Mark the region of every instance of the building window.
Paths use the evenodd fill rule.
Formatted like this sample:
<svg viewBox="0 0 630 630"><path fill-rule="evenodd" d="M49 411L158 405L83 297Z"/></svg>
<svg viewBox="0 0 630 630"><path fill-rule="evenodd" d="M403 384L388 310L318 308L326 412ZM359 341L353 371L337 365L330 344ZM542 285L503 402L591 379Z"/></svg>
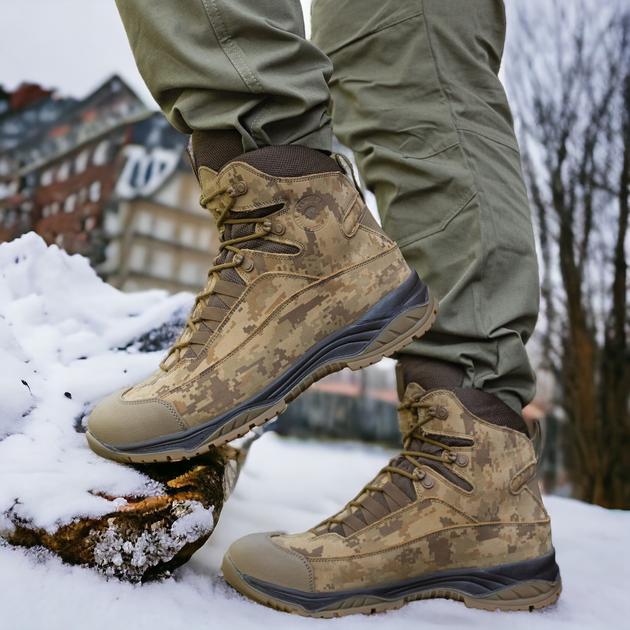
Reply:
<svg viewBox="0 0 630 630"><path fill-rule="evenodd" d="M196 285L198 283L199 273L199 266L196 262L190 261L185 261L180 265L179 272L179 281L184 284L192 285Z"/></svg>
<svg viewBox="0 0 630 630"><path fill-rule="evenodd" d="M151 267L152 275L153 275L159 278L167 279L171 279L173 274L173 256L170 252L158 251L154 253Z"/></svg>
<svg viewBox="0 0 630 630"><path fill-rule="evenodd" d="M199 248L206 251L209 251L211 246L212 234L211 230L206 228L199 231L199 235L198 244Z"/></svg>
<svg viewBox="0 0 630 630"><path fill-rule="evenodd" d="M71 195L65 200L64 205L64 212L69 214L70 213L74 212L76 205L77 197L75 194Z"/></svg>
<svg viewBox="0 0 630 630"><path fill-rule="evenodd" d="M147 250L144 245L134 244L130 254L129 261L129 266L132 271L139 272L144 272L146 265L147 254Z"/></svg>
<svg viewBox="0 0 630 630"><path fill-rule="evenodd" d="M89 198L91 202L95 203L99 201L101 197L101 181L95 181L90 185L89 194Z"/></svg>
<svg viewBox="0 0 630 630"><path fill-rule="evenodd" d="M47 186L51 184L52 184L54 177L54 173L52 169L48 169L42 173L40 181L40 185L43 186Z"/></svg>
<svg viewBox="0 0 630 630"><path fill-rule="evenodd" d="M89 160L89 150L83 150L77 157L75 161L75 169L76 173L82 173L86 170Z"/></svg>
<svg viewBox="0 0 630 630"><path fill-rule="evenodd" d="M17 180L14 180L6 184L0 183L0 199L5 199L11 197L17 193L19 189L19 184Z"/></svg>
<svg viewBox="0 0 630 630"><path fill-rule="evenodd" d="M154 229L154 236L159 239L169 241L173 239L175 225L171 219L161 217L157 217L155 222Z"/></svg>
<svg viewBox="0 0 630 630"><path fill-rule="evenodd" d="M194 226L188 225L184 225L180 227L179 239L182 246L193 248L195 245L196 235L196 231Z"/></svg>
<svg viewBox="0 0 630 630"><path fill-rule="evenodd" d="M146 235L150 235L152 231L153 219L152 215L148 212L144 211L140 211L136 216L136 232L140 234Z"/></svg>
<svg viewBox="0 0 630 630"><path fill-rule="evenodd" d="M50 210L50 214L54 215L58 214L60 210L60 206L59 202L55 202L51 205Z"/></svg>
<svg viewBox="0 0 630 630"><path fill-rule="evenodd" d="M109 155L110 143L108 140L102 140L99 144L95 150L93 156L93 161L94 165L98 166L102 166L107 164Z"/></svg>
<svg viewBox="0 0 630 630"><path fill-rule="evenodd" d="M71 166L69 161L65 161L59 168L57 172L57 181L64 181L68 179L70 175Z"/></svg>

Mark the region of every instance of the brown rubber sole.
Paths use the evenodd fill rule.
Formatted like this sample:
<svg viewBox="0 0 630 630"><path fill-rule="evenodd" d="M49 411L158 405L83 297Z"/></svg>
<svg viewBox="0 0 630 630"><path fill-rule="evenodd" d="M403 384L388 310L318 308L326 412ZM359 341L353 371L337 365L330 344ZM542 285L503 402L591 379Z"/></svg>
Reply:
<svg viewBox="0 0 630 630"><path fill-rule="evenodd" d="M531 611L543 608L555 603L563 590L560 578L557 582L531 581L509 587L489 595L478 597L453 589L431 589L389 601L370 596L360 596L345 600L337 605L320 611L309 611L298 605L289 603L270 596L254 588L245 581L226 553L222 566L223 575L228 583L243 595L261 604L279 611L297 614L301 616L319 618L332 618L355 614L372 614L399 609L407 603L420 600L441 598L462 602L469 608L480 609L488 611Z"/></svg>
<svg viewBox="0 0 630 630"><path fill-rule="evenodd" d="M306 376L281 400L267 407L260 407L241 413L220 427L200 444L191 449L181 448L171 448L149 453L133 452L123 452L107 446L99 441L88 431L86 435L90 448L100 456L124 463L157 463L190 459L247 434L250 430L263 425L284 411L289 403L314 383L324 377L347 367L354 371L376 363L385 357L389 357L426 333L434 324L438 310L438 300L430 294L428 303L420 307L409 309L391 322L379 335L363 353L351 358L327 363Z"/></svg>

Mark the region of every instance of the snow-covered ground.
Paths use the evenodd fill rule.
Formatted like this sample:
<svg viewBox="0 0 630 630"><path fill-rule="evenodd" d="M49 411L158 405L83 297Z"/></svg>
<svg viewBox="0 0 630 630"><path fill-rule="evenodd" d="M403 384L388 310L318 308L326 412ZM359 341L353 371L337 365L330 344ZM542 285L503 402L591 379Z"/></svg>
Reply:
<svg viewBox="0 0 630 630"><path fill-rule="evenodd" d="M335 628L394 628L406 623L425 628L522 628L624 628L630 615L630 554L627 543L630 515L553 497L546 499L554 522L554 540L563 574L564 592L557 605L536 613L490 613L466 609L463 604L445 601L415 602L400 610L370 617L351 617L330 621L305 619L272 611L246 600L223 582L219 569L222 555L234 539L254 531L302 531L333 513L354 495L392 455L390 451L358 444L288 440L268 432L253 444L236 490L225 507L219 525L204 548L169 580L140 586L104 578L92 570L64 565L56 556L0 545L0 630L95 630L122 627L134 630L182 628L300 628L333 623ZM143 378L154 369L163 351L145 352L173 332L164 322L176 322L190 305L191 295L168 296L158 291L124 295L99 280L82 257L70 257L31 234L15 242L0 245L0 515L7 512L50 530L78 515L101 515L112 510L112 504L95 492L111 495L155 491L142 475L97 457L88 449L81 431L91 406L110 391ZM0 531L11 526L0 518Z"/></svg>
<svg viewBox="0 0 630 630"><path fill-rule="evenodd" d="M171 320L180 320L190 307L192 296L185 293L170 297L163 290L125 294L102 282L83 257L68 255L54 246L48 248L39 236L29 233L18 240L0 245L0 532L9 525L2 515L7 513L50 531L78 516L101 516L112 511L112 502L98 495L151 495L158 489L141 474L98 457L87 448L83 432L87 416L97 402L113 391L144 378L154 371L164 352L139 352L154 342L145 333L158 329Z"/></svg>
<svg viewBox="0 0 630 630"><path fill-rule="evenodd" d="M86 569L64 565L57 558L45 558L14 549L0 548L0 627L4 630L111 630L112 626L141 630L191 628L267 628L286 629L330 626L340 630L359 628L484 628L517 630L625 628L629 618L630 556L627 540L630 524L630 513L612 512L570 500L552 497L545 499L553 518L555 544L565 589L557 605L532 613L492 613L468 609L461 603L439 600L410 603L400 610L367 617L357 616L328 621L306 619L273 611L246 600L223 582L219 571L221 557L233 540L253 531L301 531L313 525L345 503L389 458L392 452L356 444L296 441L268 433L253 444L235 492L226 504L219 525L204 548L168 581L138 586L106 579Z"/></svg>

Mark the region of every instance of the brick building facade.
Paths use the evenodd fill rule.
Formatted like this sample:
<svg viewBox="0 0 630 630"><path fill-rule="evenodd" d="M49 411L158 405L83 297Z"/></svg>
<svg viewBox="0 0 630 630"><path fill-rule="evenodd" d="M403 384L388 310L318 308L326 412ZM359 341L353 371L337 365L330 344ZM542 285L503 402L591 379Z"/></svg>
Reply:
<svg viewBox="0 0 630 630"><path fill-rule="evenodd" d="M35 85L23 85L12 94L0 89L0 242L13 239L28 231L36 231L49 244L56 244L70 253L85 255L104 278L125 291L158 287L173 291L198 289L218 249L218 235L206 211L198 206L199 189L183 151L188 138L174 130L161 115L150 111L120 78L113 77L85 99L59 98L52 92Z"/></svg>

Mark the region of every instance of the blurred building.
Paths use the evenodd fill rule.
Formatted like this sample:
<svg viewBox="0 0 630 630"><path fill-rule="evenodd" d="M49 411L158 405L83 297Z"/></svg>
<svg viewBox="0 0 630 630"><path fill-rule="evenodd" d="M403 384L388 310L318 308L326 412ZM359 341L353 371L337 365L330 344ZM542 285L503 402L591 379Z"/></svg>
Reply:
<svg viewBox="0 0 630 630"><path fill-rule="evenodd" d="M50 244L56 244L72 254L78 253L87 257L102 276L117 287L126 290L160 287L171 291L198 290L218 249L218 236L206 211L199 207L199 188L184 153L187 137L174 130L161 115L150 111L120 78L113 77L85 99L59 98L52 92L35 85L23 85L11 94L0 89L0 242L13 239L28 231L36 231Z"/></svg>
<svg viewBox="0 0 630 630"><path fill-rule="evenodd" d="M184 151L187 138L172 128L161 114L155 114L145 120L132 125L128 142L122 151L123 165L117 179L113 202L104 215L104 229L108 242L105 252L105 262L97 267L108 281L122 290L139 290L158 287L174 292L182 290L197 291L205 283L207 271L218 251L218 233L207 211L199 205L199 186Z"/></svg>

